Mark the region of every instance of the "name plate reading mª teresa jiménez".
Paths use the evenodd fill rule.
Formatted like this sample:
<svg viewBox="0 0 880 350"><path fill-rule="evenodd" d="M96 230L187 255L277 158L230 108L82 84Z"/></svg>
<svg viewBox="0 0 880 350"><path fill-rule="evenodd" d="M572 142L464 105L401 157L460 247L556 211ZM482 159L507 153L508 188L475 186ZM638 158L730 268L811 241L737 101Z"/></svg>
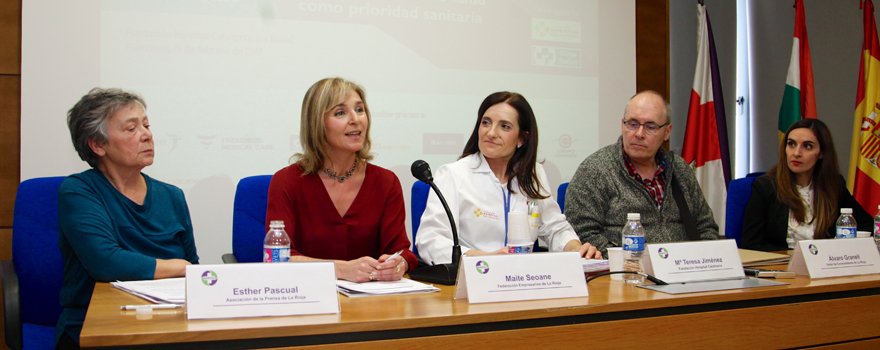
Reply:
<svg viewBox="0 0 880 350"><path fill-rule="evenodd" d="M497 255L463 256L460 263L455 293L455 299L467 298L470 303L534 300L588 296L580 255L574 251L553 253L509 254Z"/></svg>
<svg viewBox="0 0 880 350"><path fill-rule="evenodd" d="M334 264L330 262L302 262L300 263L262 263L207 265L191 265L186 267L186 310L188 319L203 319L324 314L339 313L339 307Z"/></svg>
<svg viewBox="0 0 880 350"><path fill-rule="evenodd" d="M668 283L676 283L717 280L745 277L735 240L713 240L672 243L659 243L647 245L645 252L648 256L647 260L643 257L646 272Z"/></svg>

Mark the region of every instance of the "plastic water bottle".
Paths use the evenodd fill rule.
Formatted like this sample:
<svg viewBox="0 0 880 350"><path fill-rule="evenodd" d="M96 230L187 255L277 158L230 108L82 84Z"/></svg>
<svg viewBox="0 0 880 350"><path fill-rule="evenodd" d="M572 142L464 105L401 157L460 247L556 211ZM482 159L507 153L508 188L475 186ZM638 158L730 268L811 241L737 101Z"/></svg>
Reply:
<svg viewBox="0 0 880 350"><path fill-rule="evenodd" d="M852 208L841 208L840 210L841 214L836 224L836 238L857 238L857 226L855 218L852 215Z"/></svg>
<svg viewBox="0 0 880 350"><path fill-rule="evenodd" d="M531 240L529 217L527 213L519 211L515 211L508 214L508 226L507 230L508 244L508 253L531 253L534 244L534 240Z"/></svg>
<svg viewBox="0 0 880 350"><path fill-rule="evenodd" d="M878 212L876 216L874 218L874 225L873 236L878 249L880 249L880 205L878 205Z"/></svg>
<svg viewBox="0 0 880 350"><path fill-rule="evenodd" d="M643 272L642 262L641 261L645 247L645 230L640 221L640 213L627 213L627 222L622 231L622 236L624 267L625 271ZM645 277L641 275L631 274L624 274L623 279L626 283L637 284L644 282Z"/></svg>
<svg viewBox="0 0 880 350"><path fill-rule="evenodd" d="M264 240L264 247L263 262L267 263L288 262L290 255L290 248L291 242L284 228L284 221L270 221L270 230L268 231Z"/></svg>

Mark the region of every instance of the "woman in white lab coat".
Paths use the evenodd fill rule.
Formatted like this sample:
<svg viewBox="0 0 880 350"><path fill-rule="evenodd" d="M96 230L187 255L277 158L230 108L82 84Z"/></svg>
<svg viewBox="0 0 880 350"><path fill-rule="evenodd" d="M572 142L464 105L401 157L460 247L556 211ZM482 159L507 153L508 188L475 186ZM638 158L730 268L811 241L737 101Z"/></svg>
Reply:
<svg viewBox="0 0 880 350"><path fill-rule="evenodd" d="M548 181L542 166L537 161L538 130L532 109L523 96L517 93L498 92L488 96L480 106L475 127L458 161L441 166L434 175L434 181L447 200L455 221L463 255L504 254L509 251L506 221L509 212L529 212L529 201L541 212L538 234L548 245L551 251L576 251L587 258L601 258L601 254L590 244L582 244L548 190ZM449 220L437 196L431 192L416 237L416 244L422 261L428 264L450 263L453 242Z"/></svg>

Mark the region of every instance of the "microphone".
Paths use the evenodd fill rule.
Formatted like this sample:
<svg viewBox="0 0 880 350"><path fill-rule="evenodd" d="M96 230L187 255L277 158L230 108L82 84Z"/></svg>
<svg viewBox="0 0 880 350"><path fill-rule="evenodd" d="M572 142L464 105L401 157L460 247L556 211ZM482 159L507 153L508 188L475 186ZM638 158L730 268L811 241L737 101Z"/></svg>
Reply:
<svg viewBox="0 0 880 350"><path fill-rule="evenodd" d="M433 179L431 170L429 164L423 160L417 160L412 164L411 168L411 172L414 177L423 182L429 184L433 184Z"/></svg>
<svg viewBox="0 0 880 350"><path fill-rule="evenodd" d="M412 175L419 180L428 184L434 191L440 200L445 210L451 226L453 239L452 258L451 263L420 267L408 273L409 277L415 280L446 285L454 285L456 282L457 274L461 252L456 226L451 212L445 199L440 191L434 183L430 167L424 160L417 160L412 164L411 169Z"/></svg>

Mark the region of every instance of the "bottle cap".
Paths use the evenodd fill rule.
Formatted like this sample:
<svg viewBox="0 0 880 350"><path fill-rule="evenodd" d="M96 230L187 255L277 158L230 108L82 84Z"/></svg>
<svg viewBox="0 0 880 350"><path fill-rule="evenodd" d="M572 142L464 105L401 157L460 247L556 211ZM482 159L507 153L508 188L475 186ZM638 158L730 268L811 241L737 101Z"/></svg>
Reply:
<svg viewBox="0 0 880 350"><path fill-rule="evenodd" d="M627 216L627 220L640 220L640 213L628 213Z"/></svg>
<svg viewBox="0 0 880 350"><path fill-rule="evenodd" d="M271 221L270 222L270 228L283 228L285 227L284 222L283 220L273 220Z"/></svg>
<svg viewBox="0 0 880 350"><path fill-rule="evenodd" d="M852 213L852 209L850 208L841 208L840 210L842 214L850 214Z"/></svg>

